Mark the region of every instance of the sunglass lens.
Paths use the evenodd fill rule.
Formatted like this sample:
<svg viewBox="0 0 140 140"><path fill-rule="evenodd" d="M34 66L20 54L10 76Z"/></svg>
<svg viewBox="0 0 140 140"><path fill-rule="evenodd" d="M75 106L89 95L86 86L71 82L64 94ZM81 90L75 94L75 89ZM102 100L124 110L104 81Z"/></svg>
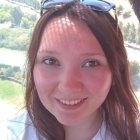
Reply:
<svg viewBox="0 0 140 140"><path fill-rule="evenodd" d="M107 12L116 5L109 3L105 1L97 0L81 0L81 4L82 3L89 6L94 10L98 11Z"/></svg>
<svg viewBox="0 0 140 140"><path fill-rule="evenodd" d="M52 7L56 5L68 3L74 1L72 0L42 0L41 7L44 9Z"/></svg>

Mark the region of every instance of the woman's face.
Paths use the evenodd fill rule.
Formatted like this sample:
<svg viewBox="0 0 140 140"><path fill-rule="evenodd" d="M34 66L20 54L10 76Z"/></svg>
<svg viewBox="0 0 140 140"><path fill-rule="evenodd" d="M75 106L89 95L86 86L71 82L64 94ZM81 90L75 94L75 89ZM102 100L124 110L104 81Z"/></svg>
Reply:
<svg viewBox="0 0 140 140"><path fill-rule="evenodd" d="M33 71L35 84L39 97L42 103L48 111L54 115L58 121L64 125L74 125L78 123L86 122L87 120L91 120L95 117L98 117L99 109L102 104L105 100L110 89L112 81L112 76L107 60L103 51L98 41L86 25L76 20L72 20L65 16L53 19L47 25L44 31L39 48L36 59L36 63Z"/></svg>

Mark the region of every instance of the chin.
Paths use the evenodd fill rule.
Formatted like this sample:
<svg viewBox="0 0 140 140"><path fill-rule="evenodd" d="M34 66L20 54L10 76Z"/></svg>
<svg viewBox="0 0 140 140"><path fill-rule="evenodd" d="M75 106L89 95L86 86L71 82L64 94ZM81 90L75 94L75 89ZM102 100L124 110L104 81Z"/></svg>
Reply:
<svg viewBox="0 0 140 140"><path fill-rule="evenodd" d="M66 117L57 118L58 122L65 126L72 126L80 124L81 121L82 123L82 118L79 118L75 116L73 117L68 116L70 117L68 117L64 118Z"/></svg>

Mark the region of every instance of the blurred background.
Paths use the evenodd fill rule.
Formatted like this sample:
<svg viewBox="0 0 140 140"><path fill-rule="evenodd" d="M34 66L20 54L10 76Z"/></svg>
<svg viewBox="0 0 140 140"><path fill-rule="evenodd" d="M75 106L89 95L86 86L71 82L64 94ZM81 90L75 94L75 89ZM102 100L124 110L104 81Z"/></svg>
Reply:
<svg viewBox="0 0 140 140"><path fill-rule="evenodd" d="M25 85L24 75L26 59L26 54L32 34L33 29L39 17L40 1L38 0L0 0L0 123L2 123L5 119L13 114L24 106L24 83ZM120 27L121 27L123 34L130 64L130 71L132 84L136 94L140 100L140 25L128 1L129 0L111 0L116 3L117 7L117 13Z"/></svg>

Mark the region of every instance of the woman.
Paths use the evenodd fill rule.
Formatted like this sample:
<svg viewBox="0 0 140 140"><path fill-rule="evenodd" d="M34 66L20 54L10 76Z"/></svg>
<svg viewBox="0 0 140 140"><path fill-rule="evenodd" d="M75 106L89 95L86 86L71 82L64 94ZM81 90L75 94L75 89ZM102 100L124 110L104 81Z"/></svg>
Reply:
<svg viewBox="0 0 140 140"><path fill-rule="evenodd" d="M114 4L97 0L92 2L85 1L81 2L52 1L42 1L42 5L41 16L34 30L28 53L28 65L26 91L26 107L33 127L31 133L31 128L25 131L22 138L27 140L34 136L34 139L61 140L140 140L137 124L138 126L139 112L135 96L130 83L128 62L122 36L116 20L109 14L109 10L115 8Z"/></svg>

